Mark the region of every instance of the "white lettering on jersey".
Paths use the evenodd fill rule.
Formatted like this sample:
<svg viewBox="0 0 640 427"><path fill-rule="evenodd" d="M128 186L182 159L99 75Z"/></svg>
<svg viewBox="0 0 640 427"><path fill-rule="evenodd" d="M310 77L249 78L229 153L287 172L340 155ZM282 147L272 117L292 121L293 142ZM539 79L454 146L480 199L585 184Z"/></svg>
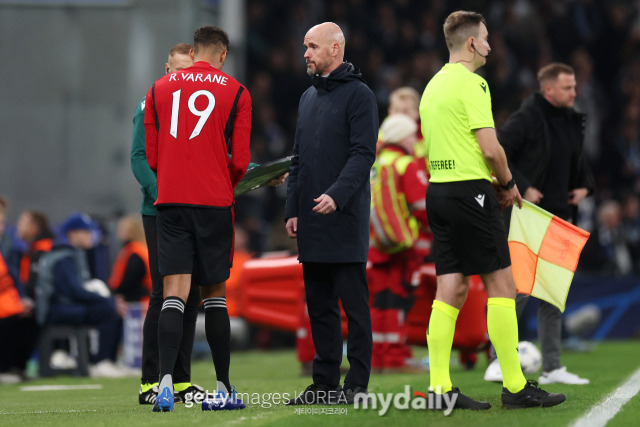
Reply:
<svg viewBox="0 0 640 427"><path fill-rule="evenodd" d="M223 85L227 85L228 77L223 76L219 75L213 75L209 74L205 75L201 73L194 74L192 73L185 73L181 74L182 81L203 82L217 83ZM172 74L169 81L177 81L177 74Z"/></svg>

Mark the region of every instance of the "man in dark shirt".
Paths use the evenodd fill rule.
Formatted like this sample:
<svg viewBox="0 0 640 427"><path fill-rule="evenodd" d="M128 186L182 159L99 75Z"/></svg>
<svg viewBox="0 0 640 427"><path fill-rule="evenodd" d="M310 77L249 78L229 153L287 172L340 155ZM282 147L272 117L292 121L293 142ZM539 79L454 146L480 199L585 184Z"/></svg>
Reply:
<svg viewBox="0 0 640 427"><path fill-rule="evenodd" d="M378 114L375 97L353 65L344 61L345 36L335 23L326 22L310 28L304 39L305 59L312 85L301 97L287 193L285 216L288 235L298 240L299 260L302 264L307 302L316 354L313 365L313 382L302 395L290 400L287 404L333 403L333 399L344 397L347 403L352 403L357 395L366 396L371 367L372 335L365 267L369 242L370 191L369 178L375 155L378 125ZM350 367L344 381L344 396L339 384L342 346L339 299L349 320L347 351Z"/></svg>
<svg viewBox="0 0 640 427"><path fill-rule="evenodd" d="M499 134L499 140L505 151L511 171L523 194L523 198L566 220L575 221L578 203L593 191L593 178L583 150L585 116L573 108L576 95L576 81L573 69L565 63L551 63L538 71L539 91L524 101L520 109L511 115ZM540 384L560 383L573 384L587 384L589 381L567 371L560 363L562 314L558 308L540 299L538 313L538 331L543 357L543 371L539 379ZM493 361L488 368L484 378L489 381L500 381L502 376L497 361ZM518 317L522 313L528 299L527 295L519 294L516 300ZM507 228L511 212L509 208L505 212Z"/></svg>

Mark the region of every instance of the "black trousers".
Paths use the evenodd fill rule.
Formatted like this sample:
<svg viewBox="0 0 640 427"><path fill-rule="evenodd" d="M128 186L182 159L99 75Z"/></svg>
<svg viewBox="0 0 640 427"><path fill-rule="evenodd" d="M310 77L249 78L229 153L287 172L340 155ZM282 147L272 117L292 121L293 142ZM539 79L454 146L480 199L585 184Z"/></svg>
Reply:
<svg viewBox="0 0 640 427"><path fill-rule="evenodd" d="M303 262L303 272L308 310L311 323L312 336L316 351L313 366L313 380L315 384L324 384L335 388L340 382L340 365L342 361L342 337L339 301L341 301L348 320L347 358L350 364L350 368L345 378L345 386L354 386L368 387L371 367L372 347L372 334L368 287L366 280L366 265L362 263L315 263Z"/></svg>
<svg viewBox="0 0 640 427"><path fill-rule="evenodd" d="M24 372L27 363L37 345L40 329L33 316L29 317L22 317L18 314L10 317L0 319L0 373L4 373L14 369Z"/></svg>
<svg viewBox="0 0 640 427"><path fill-rule="evenodd" d="M164 299L163 294L163 277L159 274L157 244L157 224L156 217L143 215L143 223L149 256L149 260L152 283L152 292L150 298L148 310L145 319L143 329L142 373L141 384L158 382L159 372L158 327L158 322ZM196 321L201 298L198 286L193 281L191 291L185 305L183 328L183 337L173 373L173 383L190 382L191 356L194 342Z"/></svg>

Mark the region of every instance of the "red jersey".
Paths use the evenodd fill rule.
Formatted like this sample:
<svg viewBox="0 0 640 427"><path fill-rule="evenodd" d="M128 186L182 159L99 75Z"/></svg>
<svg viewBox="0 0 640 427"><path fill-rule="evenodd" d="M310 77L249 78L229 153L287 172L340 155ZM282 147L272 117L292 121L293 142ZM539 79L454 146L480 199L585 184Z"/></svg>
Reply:
<svg viewBox="0 0 640 427"><path fill-rule="evenodd" d="M158 197L155 204L179 204L226 207L233 204L233 190L246 172L250 158L249 146L251 122L251 99L247 90L234 79L206 62L198 61L192 66L164 76L155 83L147 94L145 105L145 138L148 163L157 176Z"/></svg>

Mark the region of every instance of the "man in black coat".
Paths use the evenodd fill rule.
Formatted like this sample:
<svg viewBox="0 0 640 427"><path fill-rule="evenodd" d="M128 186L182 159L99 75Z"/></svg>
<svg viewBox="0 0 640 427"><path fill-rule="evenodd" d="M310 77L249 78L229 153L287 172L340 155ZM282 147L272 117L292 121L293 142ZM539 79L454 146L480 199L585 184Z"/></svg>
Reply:
<svg viewBox="0 0 640 427"><path fill-rule="evenodd" d="M583 150L585 116L573 108L576 95L576 82L573 69L567 64L553 63L542 68L538 73L540 91L526 99L519 110L511 115L499 133L499 140L505 151L513 176L525 199L566 220L575 221L578 203L593 192L594 183L591 171ZM543 357L543 371L539 379L540 384L560 383L573 384L587 384L589 381L569 372L560 364L562 314L558 308L540 299L538 311L538 331ZM502 380L497 360L487 368L485 379L489 381ZM527 295L519 294L516 299L516 309L519 317L528 299ZM509 226L511 209L505 211L507 228Z"/></svg>
<svg viewBox="0 0 640 427"><path fill-rule="evenodd" d="M329 403L340 397L351 403L357 394L366 395L370 373L372 337L365 267L369 241L370 191L369 181L370 170L374 162L378 125L378 113L375 97L353 65L343 61L345 41L342 31L336 24L328 22L312 27L304 38L306 67L313 85L301 96L287 195L285 216L287 232L291 238L297 238L300 261L303 265L306 296L316 354L313 365L313 382L301 396L291 400L289 404ZM343 394L340 385L340 366L342 359L342 341L339 299L348 317L348 336L347 353L351 368L345 378Z"/></svg>

